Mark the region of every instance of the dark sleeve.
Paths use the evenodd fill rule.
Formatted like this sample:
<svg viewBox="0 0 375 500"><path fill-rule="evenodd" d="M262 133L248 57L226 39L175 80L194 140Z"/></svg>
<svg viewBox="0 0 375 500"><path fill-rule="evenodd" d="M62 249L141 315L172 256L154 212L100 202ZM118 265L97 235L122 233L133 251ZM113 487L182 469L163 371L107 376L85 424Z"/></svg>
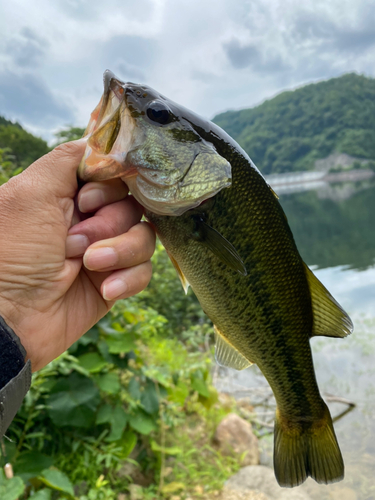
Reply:
<svg viewBox="0 0 375 500"><path fill-rule="evenodd" d="M0 315L0 438L2 438L17 412L22 403L24 397L30 388L31 380L31 364L30 360L25 363L26 352L17 336L9 326L8 326Z"/></svg>

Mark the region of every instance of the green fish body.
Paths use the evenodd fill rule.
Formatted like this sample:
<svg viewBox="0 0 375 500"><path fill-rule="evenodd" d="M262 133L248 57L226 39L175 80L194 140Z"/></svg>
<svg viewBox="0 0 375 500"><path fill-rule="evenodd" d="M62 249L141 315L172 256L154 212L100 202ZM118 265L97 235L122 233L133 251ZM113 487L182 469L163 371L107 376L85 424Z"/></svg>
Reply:
<svg viewBox="0 0 375 500"><path fill-rule="evenodd" d="M107 93L117 96L119 112L114 105L104 121L93 114L88 130L90 148L80 167L80 175L85 181L121 176L128 184L132 193L146 208L146 217L154 226L180 276L185 289L190 285L205 312L215 325L216 345L216 360L223 365L242 370L253 363L257 364L272 388L277 404L275 427L274 460L275 474L280 486L296 486L310 476L320 483L329 483L343 479L344 465L328 409L320 395L315 376L310 346L310 337L317 335L344 337L353 331L351 321L335 300L302 261L286 218L275 194L243 150L220 128L170 101L148 87L120 82L111 74L107 75ZM132 137L126 153L115 145L130 127ZM110 132L106 123L117 120L126 114L121 123L127 123L127 129L112 123ZM105 95L95 113L100 114L106 105ZM97 165L105 160L105 167ZM111 149L107 148L110 136ZM124 89L123 96L118 87Z"/></svg>

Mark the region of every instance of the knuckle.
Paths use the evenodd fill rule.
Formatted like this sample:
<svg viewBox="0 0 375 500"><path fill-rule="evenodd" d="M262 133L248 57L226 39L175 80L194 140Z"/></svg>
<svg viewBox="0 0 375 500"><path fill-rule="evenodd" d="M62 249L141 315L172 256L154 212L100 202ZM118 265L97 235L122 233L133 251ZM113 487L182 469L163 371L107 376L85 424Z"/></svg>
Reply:
<svg viewBox="0 0 375 500"><path fill-rule="evenodd" d="M147 261L136 267L138 267L137 273L133 276L134 280L134 287L137 291L136 293L140 292L141 291L145 288L146 288L150 281L152 276L152 266L151 261Z"/></svg>
<svg viewBox="0 0 375 500"><path fill-rule="evenodd" d="M134 232L135 242L138 247L144 249L148 253L151 251L153 253L155 246L156 236L153 230L149 224L145 222L141 222L134 227Z"/></svg>
<svg viewBox="0 0 375 500"><path fill-rule="evenodd" d="M143 270L143 272L140 280L138 285L139 287L139 291L141 291L145 289L150 282L151 281L152 273L152 267L150 262L150 266L147 266L147 268Z"/></svg>
<svg viewBox="0 0 375 500"><path fill-rule="evenodd" d="M85 142L81 140L77 141L74 141L63 143L54 148L53 152L58 152L58 153L62 152L62 153L74 156L76 156L80 154L82 155L84 150Z"/></svg>

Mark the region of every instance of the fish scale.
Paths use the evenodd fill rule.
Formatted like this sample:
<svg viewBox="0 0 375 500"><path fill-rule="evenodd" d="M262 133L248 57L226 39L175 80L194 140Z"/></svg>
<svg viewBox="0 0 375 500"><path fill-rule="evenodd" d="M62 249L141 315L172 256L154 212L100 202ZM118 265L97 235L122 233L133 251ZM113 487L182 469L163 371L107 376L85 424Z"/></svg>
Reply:
<svg viewBox="0 0 375 500"><path fill-rule="evenodd" d="M352 323L346 313L303 262L299 254L286 218L275 194L246 154L222 129L168 99L148 86L122 82L107 70L104 77L105 89L102 99L92 114L87 130L88 145L78 173L83 180L104 180L120 176L127 183L132 194L145 208L146 217L153 224L181 279L185 292L189 283L215 328L217 361L223 365L242 370L255 362L270 384L277 402L274 443L274 466L276 478L281 486L296 486L310 476L320 483L331 483L344 478L344 466L329 411L320 395L315 376L310 345L310 336L321 335L342 338L352 332Z"/></svg>

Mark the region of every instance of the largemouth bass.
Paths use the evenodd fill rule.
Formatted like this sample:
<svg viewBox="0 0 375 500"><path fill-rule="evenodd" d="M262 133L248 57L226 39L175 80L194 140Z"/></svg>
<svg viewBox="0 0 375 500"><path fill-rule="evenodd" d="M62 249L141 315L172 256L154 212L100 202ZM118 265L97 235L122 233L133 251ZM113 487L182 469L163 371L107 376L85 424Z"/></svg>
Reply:
<svg viewBox="0 0 375 500"><path fill-rule="evenodd" d="M310 476L320 483L330 483L343 479L344 465L328 408L320 395L315 376L309 340L313 336L344 337L353 331L350 318L304 263L299 254L285 215L275 194L247 155L233 139L217 126L173 102L147 86L122 82L108 71L104 75L104 94L91 116L86 132L88 139L87 149L79 169L79 176L86 181L103 180L120 177L127 183L133 196L145 207L146 217L154 226L180 277L185 290L191 286L205 312L214 323L216 342L216 360L222 365L240 370L256 363L270 384L277 402L274 439L274 467L277 480L281 486L297 486Z"/></svg>

